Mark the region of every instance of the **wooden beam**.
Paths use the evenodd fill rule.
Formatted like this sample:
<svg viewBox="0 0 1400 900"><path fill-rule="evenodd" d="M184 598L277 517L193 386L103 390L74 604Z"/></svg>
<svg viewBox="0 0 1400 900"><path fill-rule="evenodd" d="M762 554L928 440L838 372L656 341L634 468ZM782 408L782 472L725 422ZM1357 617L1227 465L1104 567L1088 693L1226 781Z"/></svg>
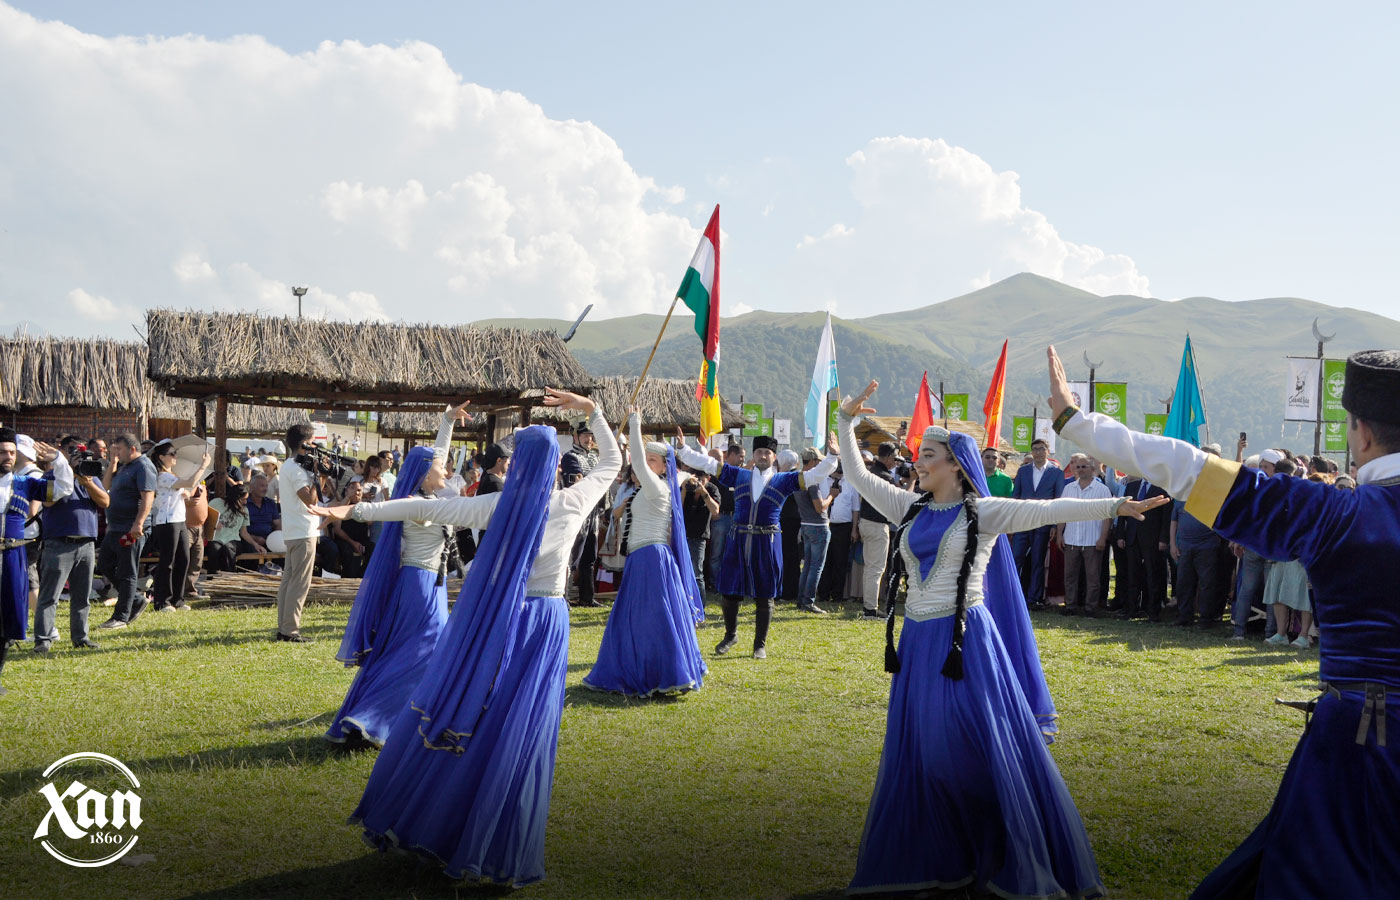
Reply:
<svg viewBox="0 0 1400 900"><path fill-rule="evenodd" d="M227 451L228 429L228 400L221 395L216 401L215 422L215 445L214 460L216 476L215 481L215 495L221 498L225 496L228 479L229 464Z"/></svg>
<svg viewBox="0 0 1400 900"><path fill-rule="evenodd" d="M207 411L203 402L196 401L195 408L195 422L194 426L195 432L199 437L207 439L208 432Z"/></svg>

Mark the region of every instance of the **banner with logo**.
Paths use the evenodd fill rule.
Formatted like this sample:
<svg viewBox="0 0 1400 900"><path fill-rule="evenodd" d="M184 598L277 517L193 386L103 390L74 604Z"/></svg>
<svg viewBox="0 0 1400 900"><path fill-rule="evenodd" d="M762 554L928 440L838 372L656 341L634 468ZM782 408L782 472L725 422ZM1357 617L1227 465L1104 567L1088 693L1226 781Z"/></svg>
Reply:
<svg viewBox="0 0 1400 900"><path fill-rule="evenodd" d="M1319 398L1318 384L1321 361L1315 358L1288 357L1288 376L1285 395L1285 421L1316 421Z"/></svg>
<svg viewBox="0 0 1400 900"><path fill-rule="evenodd" d="M958 393L958 394L944 394L945 406L945 415L947 419L965 421L969 410L969 393Z"/></svg>
<svg viewBox="0 0 1400 900"><path fill-rule="evenodd" d="M787 445L791 443L791 419L772 419L773 425L773 435L780 445Z"/></svg>
<svg viewBox="0 0 1400 900"><path fill-rule="evenodd" d="M760 436L771 437L774 435L774 421L771 417L758 420L756 435Z"/></svg>
<svg viewBox="0 0 1400 900"><path fill-rule="evenodd" d="M1027 416L1017 416L1012 418L1012 445L1015 450L1023 452L1030 452L1035 426L1034 418Z"/></svg>
<svg viewBox="0 0 1400 900"><path fill-rule="evenodd" d="M742 403L741 408L741 414L745 423L742 432L744 436L755 436L759 434L758 423L763 416L763 403Z"/></svg>
<svg viewBox="0 0 1400 900"><path fill-rule="evenodd" d="M1127 383L1095 382L1094 387L1094 411L1112 418L1121 423L1126 425L1127 412Z"/></svg>
<svg viewBox="0 0 1400 900"><path fill-rule="evenodd" d="M1346 422L1330 422L1323 423L1323 439L1322 448L1324 452L1344 453L1348 447Z"/></svg>
<svg viewBox="0 0 1400 900"><path fill-rule="evenodd" d="M1080 410L1092 411L1089 401L1089 383L1086 381L1070 381L1068 384L1073 400L1073 405Z"/></svg>
<svg viewBox="0 0 1400 900"><path fill-rule="evenodd" d="M1346 422L1346 412L1342 406L1342 396L1345 385L1345 360L1328 359L1323 361L1322 376L1322 386L1323 422Z"/></svg>
<svg viewBox="0 0 1400 900"><path fill-rule="evenodd" d="M1145 418L1144 432L1148 434L1160 436L1164 435L1168 415L1164 413L1146 413Z"/></svg>
<svg viewBox="0 0 1400 900"><path fill-rule="evenodd" d="M1056 449L1056 434L1053 428L1053 420L1049 418L1037 418L1035 422L1035 439L1046 441L1049 452L1053 454Z"/></svg>

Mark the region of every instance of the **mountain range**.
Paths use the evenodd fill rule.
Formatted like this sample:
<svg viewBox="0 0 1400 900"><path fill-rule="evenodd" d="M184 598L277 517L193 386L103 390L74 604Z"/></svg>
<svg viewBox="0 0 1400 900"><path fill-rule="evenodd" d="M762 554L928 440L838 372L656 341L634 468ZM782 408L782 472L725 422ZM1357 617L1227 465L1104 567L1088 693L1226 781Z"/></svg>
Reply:
<svg viewBox="0 0 1400 900"><path fill-rule="evenodd" d="M1327 357L1340 358L1362 349L1400 347L1400 320L1292 297L1227 302L1201 296L1171 301L1133 296L1100 296L1039 276L1022 273L968 294L912 310L852 319L832 317L842 392L853 393L874 377L882 382L873 403L883 415L910 415L921 375L926 371L933 389L970 393L971 419L977 420L1003 341L1008 341L1008 371L1004 415L1029 415L1037 404L1043 413L1047 380L1045 348L1054 343L1073 381L1089 378L1083 354L1098 362L1097 380L1128 382L1128 425L1141 429L1145 412L1161 412L1176 382L1186 335L1192 336L1211 436L1231 454L1239 431L1250 432L1252 447L1279 446L1311 451L1312 427L1282 421L1287 356L1315 356L1317 348L1311 324L1336 337L1326 345ZM767 415L792 418L798 435L824 313L754 312L722 320L720 386L728 401L764 402ZM582 323L568 346L584 366L597 375L636 375L641 371L664 316L638 315ZM695 378L701 352L690 311L679 306L657 351L651 373L659 377ZM565 330L571 322L547 319L489 319L480 324Z"/></svg>

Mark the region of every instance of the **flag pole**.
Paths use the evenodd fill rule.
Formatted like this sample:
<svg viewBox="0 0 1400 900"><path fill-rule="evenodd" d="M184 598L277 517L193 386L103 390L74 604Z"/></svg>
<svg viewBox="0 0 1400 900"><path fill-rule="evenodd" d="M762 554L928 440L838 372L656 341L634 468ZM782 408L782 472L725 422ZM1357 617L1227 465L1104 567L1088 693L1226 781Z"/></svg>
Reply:
<svg viewBox="0 0 1400 900"><path fill-rule="evenodd" d="M642 385L646 377L661 339L677 304L680 298L678 296L674 298L659 332L650 354L629 401L629 405L634 405Z"/></svg>
<svg viewBox="0 0 1400 900"><path fill-rule="evenodd" d="M1205 418L1204 424L1206 431L1206 442L1210 444L1210 431L1208 411L1205 404L1203 386L1198 363L1195 352L1194 344L1191 344L1191 352L1193 373L1196 383L1198 396L1200 400L1202 409L1202 414ZM1190 336L1188 331L1188 341Z"/></svg>

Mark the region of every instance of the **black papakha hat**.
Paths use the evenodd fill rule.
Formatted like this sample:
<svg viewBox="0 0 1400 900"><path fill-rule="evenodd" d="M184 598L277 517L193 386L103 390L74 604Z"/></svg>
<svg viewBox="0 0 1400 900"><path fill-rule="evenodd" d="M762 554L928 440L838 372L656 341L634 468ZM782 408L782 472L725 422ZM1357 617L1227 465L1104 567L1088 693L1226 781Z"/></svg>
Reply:
<svg viewBox="0 0 1400 900"><path fill-rule="evenodd" d="M1353 417L1387 424L1400 424L1400 350L1373 350L1359 352L1350 356L1346 363L1342 405Z"/></svg>
<svg viewBox="0 0 1400 900"><path fill-rule="evenodd" d="M779 447L778 442L774 437L761 435L755 437L753 441L753 449L755 452L761 449L767 449L777 453Z"/></svg>

